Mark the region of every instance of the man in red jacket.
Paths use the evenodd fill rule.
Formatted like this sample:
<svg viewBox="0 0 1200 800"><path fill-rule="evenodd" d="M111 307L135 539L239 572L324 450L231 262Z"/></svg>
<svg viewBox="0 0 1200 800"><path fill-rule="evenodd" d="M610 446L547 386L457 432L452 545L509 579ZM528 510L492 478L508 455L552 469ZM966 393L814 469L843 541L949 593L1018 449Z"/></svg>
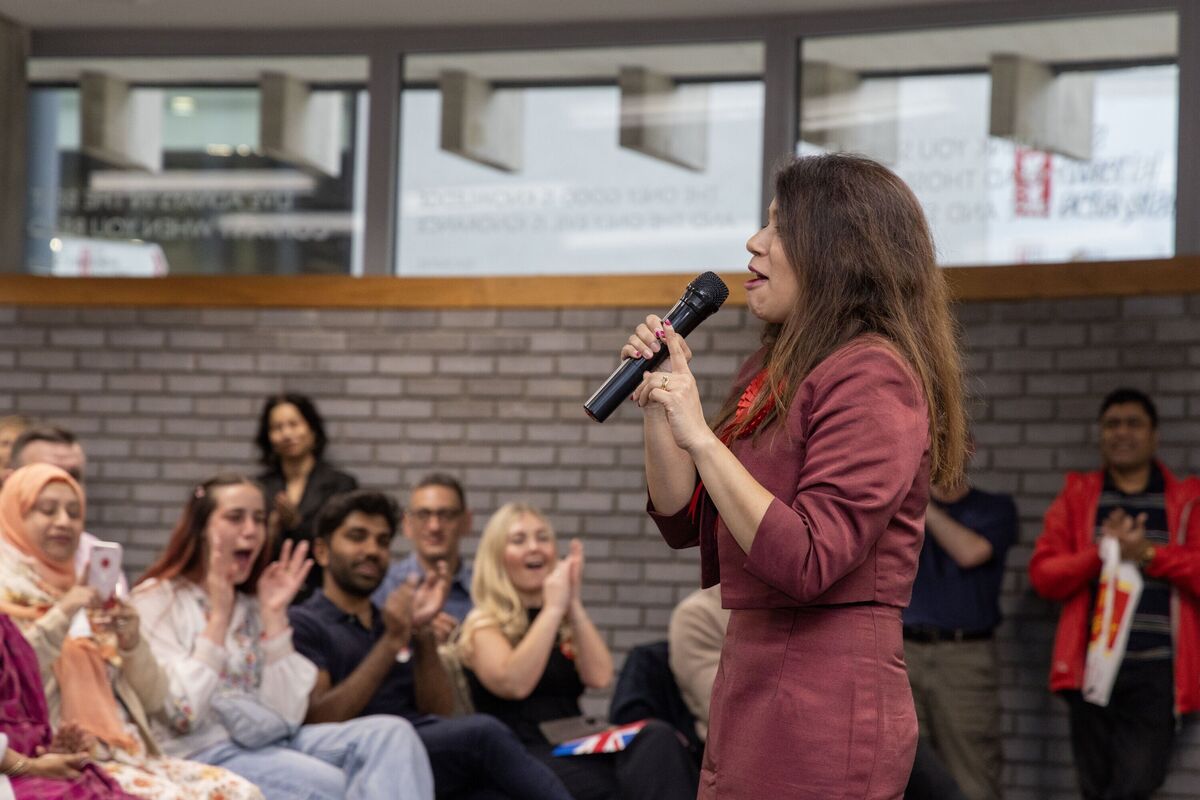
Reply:
<svg viewBox="0 0 1200 800"><path fill-rule="evenodd" d="M1054 646L1049 687L1068 702L1073 753L1082 793L1086 799L1147 798L1164 782L1178 716L1200 709L1200 513L1191 513L1200 495L1200 479L1177 478L1155 458L1158 442L1158 414L1150 397L1134 389L1117 389L1103 400L1099 421L1103 469L1090 473L1068 473L1064 487L1047 512L1029 567L1032 586L1042 597L1063 603ZM1124 657L1107 707L1084 702L1081 693L1092 609L1101 566L1097 543L1103 535L1118 538L1123 559L1138 564L1146 578Z"/></svg>

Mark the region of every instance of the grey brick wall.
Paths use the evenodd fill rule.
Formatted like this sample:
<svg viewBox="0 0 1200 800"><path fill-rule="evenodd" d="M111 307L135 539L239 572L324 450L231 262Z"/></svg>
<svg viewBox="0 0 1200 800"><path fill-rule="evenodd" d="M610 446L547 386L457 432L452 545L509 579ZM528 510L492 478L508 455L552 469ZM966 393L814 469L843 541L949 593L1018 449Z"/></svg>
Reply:
<svg viewBox="0 0 1200 800"><path fill-rule="evenodd" d="M131 573L143 568L162 544L192 483L219 469L254 470L251 441L262 396L285 388L313 394L330 424L332 458L369 485L398 492L434 466L463 476L479 530L491 509L520 496L546 508L561 534L584 537L589 555L587 598L617 654L638 643L663 637L670 608L697 583L696 553L674 553L661 544L644 515L639 416L627 408L601 427L584 418L580 403L614 363L614 351L644 310L344 311L319 310L14 308L0 308L0 408L42 416L77 430L89 451L89 529L126 545ZM1064 470L1093 468L1096 407L1102 394L1120 384L1138 385L1156 396L1162 416L1162 457L1177 471L1200 472L1200 295L965 304L958 310L966 336L978 453L972 470L980 487L1014 493L1023 518L1020 544L1010 553L1003 600L1007 619L1000 633L1007 795L1010 799L1075 797L1065 715L1044 687L1056 609L1033 596L1024 570L1044 511L1058 490ZM757 326L742 309L728 308L692 335L695 365L709 410L716 409L729 376L757 341ZM1163 798L1200 798L1200 733L1187 726Z"/></svg>

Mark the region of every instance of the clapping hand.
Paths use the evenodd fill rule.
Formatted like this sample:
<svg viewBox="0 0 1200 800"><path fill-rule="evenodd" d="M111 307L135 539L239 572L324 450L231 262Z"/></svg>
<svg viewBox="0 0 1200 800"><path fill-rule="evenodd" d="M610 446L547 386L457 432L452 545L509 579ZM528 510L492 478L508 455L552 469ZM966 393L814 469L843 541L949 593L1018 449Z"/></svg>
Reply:
<svg viewBox="0 0 1200 800"><path fill-rule="evenodd" d="M388 595L381 610L386 635L393 639L398 646L405 647L411 638L413 627L413 600L418 578L415 574L410 576Z"/></svg>
<svg viewBox="0 0 1200 800"><path fill-rule="evenodd" d="M571 540L569 554L566 560L569 564L568 571L570 579L570 601L572 608L582 603L581 597L582 579L584 560L583 542L576 538Z"/></svg>
<svg viewBox="0 0 1200 800"><path fill-rule="evenodd" d="M66 722L55 733L47 752L58 754L77 754L90 752L97 743L96 737L84 730L77 722Z"/></svg>
<svg viewBox="0 0 1200 800"><path fill-rule="evenodd" d="M274 496L270 518L269 527L273 534L278 535L296 529L301 521L301 517L297 508L288 498L286 492L280 491Z"/></svg>
<svg viewBox="0 0 1200 800"><path fill-rule="evenodd" d="M433 622L444 605L450 589L450 579L446 562L438 560L435 570L428 571L423 580L413 588L412 623L415 628L421 628Z"/></svg>
<svg viewBox="0 0 1200 800"><path fill-rule="evenodd" d="M1141 561L1149 544L1146 538L1145 522L1148 516L1144 513L1139 514L1135 517L1129 515L1122 509L1118 508L1113 510L1102 523L1102 534L1116 539L1120 546L1121 560L1137 562Z"/></svg>

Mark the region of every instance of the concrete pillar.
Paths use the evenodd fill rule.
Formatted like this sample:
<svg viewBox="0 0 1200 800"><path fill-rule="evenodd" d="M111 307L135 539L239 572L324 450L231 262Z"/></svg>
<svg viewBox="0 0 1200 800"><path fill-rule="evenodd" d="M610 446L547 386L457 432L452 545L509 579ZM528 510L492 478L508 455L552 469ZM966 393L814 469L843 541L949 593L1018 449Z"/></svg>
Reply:
<svg viewBox="0 0 1200 800"><path fill-rule="evenodd" d="M846 152L861 153L887 164L895 164L898 158L898 83L894 80L863 81L858 73L832 63L817 61L804 61L801 72L802 138L807 142L832 152Z"/></svg>
<svg viewBox="0 0 1200 800"><path fill-rule="evenodd" d="M507 172L519 172L523 163L523 96L519 90L498 91L487 81L461 70L446 70L439 75L439 83L442 102L440 140L441 149L475 162Z"/></svg>
<svg viewBox="0 0 1200 800"><path fill-rule="evenodd" d="M703 171L707 166L708 134L708 88L703 85L679 85L669 76L640 67L621 67L619 75L620 99L620 146L694 171Z"/></svg>
<svg viewBox="0 0 1200 800"><path fill-rule="evenodd" d="M332 93L321 95L314 94L304 82L286 74L269 72L260 77L260 149L263 154L289 164L316 171L330 177L338 177L341 172L341 144L343 124L343 110L340 105L340 95Z"/></svg>
<svg viewBox="0 0 1200 800"><path fill-rule="evenodd" d="M80 79L81 149L84 154L115 167L156 173L162 170L163 91L159 90L132 90L126 81L104 73L84 72Z"/></svg>
<svg viewBox="0 0 1200 800"><path fill-rule="evenodd" d="M1047 66L1020 56L1007 54L993 54L991 60L991 95L989 129L990 135L1011 140L1029 147L1087 161L1092 155L1094 89L1091 77L1077 74L1057 75Z"/></svg>
<svg viewBox="0 0 1200 800"><path fill-rule="evenodd" d="M0 128L0 272L24 272L27 135L27 61L29 54L29 36L26 30L6 18L0 17Z"/></svg>

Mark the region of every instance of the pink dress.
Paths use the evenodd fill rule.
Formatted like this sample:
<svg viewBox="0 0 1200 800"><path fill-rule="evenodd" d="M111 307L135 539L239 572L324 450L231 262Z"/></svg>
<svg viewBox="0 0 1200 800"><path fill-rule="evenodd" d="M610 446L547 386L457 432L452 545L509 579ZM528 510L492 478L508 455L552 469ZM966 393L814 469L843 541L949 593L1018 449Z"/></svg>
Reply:
<svg viewBox="0 0 1200 800"><path fill-rule="evenodd" d="M36 656L18 629L6 615L0 615L0 740L4 744L0 751L11 749L25 756L34 756L38 747L50 747L52 740L49 715ZM89 764L81 770L79 777L71 780L26 776L11 779L11 788L17 800L138 800L134 796L127 794L95 764Z"/></svg>
<svg viewBox="0 0 1200 800"><path fill-rule="evenodd" d="M650 511L667 543L676 548L701 545L702 585L721 584L722 605L732 610L712 697L709 734L700 783L699 798L819 800L902 798L916 749L917 725L903 657L901 610L908 603L922 542L929 473L929 427L925 397L912 371L893 350L874 337L862 337L820 362L800 387L787 416L754 436L736 440L730 448L752 475L776 497L758 529L750 554L744 553L709 503L669 516ZM760 368L761 353L744 364L735 386L743 388Z"/></svg>

